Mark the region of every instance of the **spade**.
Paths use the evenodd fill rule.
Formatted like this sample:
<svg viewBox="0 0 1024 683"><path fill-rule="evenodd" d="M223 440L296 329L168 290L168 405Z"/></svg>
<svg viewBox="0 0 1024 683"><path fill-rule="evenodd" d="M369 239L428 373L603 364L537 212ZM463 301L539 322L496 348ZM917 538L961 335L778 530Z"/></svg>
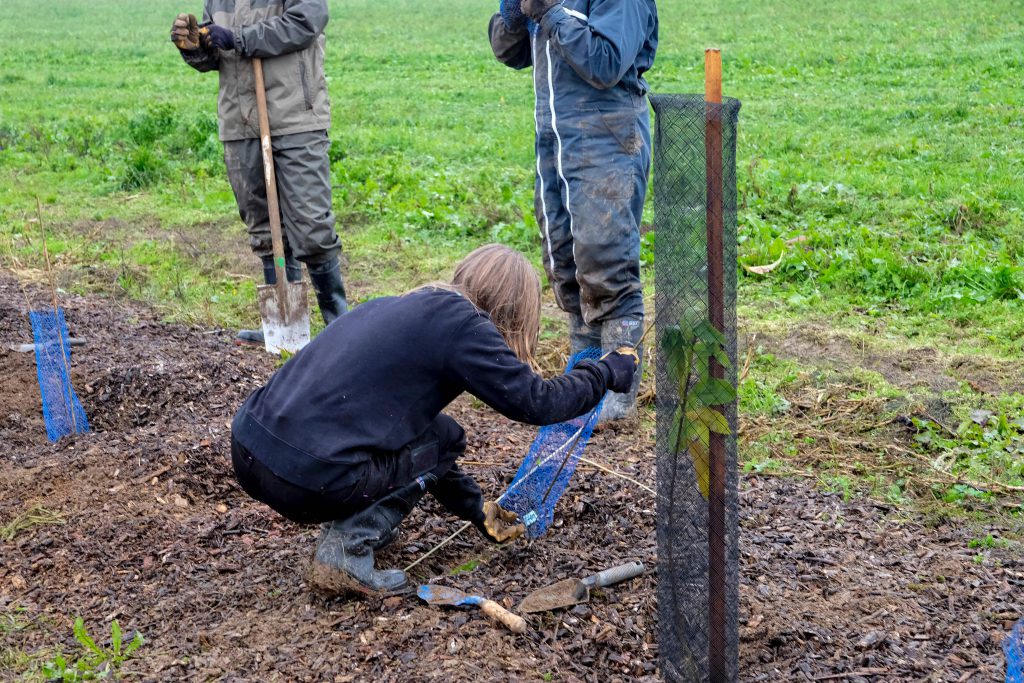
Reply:
<svg viewBox="0 0 1024 683"><path fill-rule="evenodd" d="M590 596L590 590L614 584L639 575L645 570L642 562L633 561L598 573L582 579L566 579L533 592L518 605L521 612L530 613L552 610L588 601Z"/></svg>

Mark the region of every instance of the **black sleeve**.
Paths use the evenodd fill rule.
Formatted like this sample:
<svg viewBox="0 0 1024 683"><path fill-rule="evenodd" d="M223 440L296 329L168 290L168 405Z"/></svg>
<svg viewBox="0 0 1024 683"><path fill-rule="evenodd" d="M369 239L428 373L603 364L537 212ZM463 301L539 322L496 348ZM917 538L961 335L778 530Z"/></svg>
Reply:
<svg viewBox="0 0 1024 683"><path fill-rule="evenodd" d="M483 314L477 314L458 327L448 347L445 369L450 379L510 419L535 425L546 425L566 421L587 412L596 406L604 394L610 377L610 372L604 363L582 362L576 365L570 373L548 380L543 379L516 357L492 322Z"/></svg>
<svg viewBox="0 0 1024 683"><path fill-rule="evenodd" d="M455 464L448 472L429 489L434 498L450 512L462 519L477 524L481 524L484 518L483 510L484 498L479 486L473 478L464 472Z"/></svg>
<svg viewBox="0 0 1024 683"><path fill-rule="evenodd" d="M532 65L532 58L530 37L527 28L517 32L508 31L499 13L495 13L491 18L489 26L489 37L493 53L498 60L511 68L522 69Z"/></svg>
<svg viewBox="0 0 1024 683"><path fill-rule="evenodd" d="M219 69L219 55L215 52L210 52L200 48L193 50L179 50L184 62L201 73Z"/></svg>

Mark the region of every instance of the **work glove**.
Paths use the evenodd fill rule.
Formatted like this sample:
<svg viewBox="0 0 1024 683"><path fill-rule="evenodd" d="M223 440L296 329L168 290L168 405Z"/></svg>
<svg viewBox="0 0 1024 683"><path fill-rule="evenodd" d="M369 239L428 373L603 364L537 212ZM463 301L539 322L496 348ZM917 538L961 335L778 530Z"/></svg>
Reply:
<svg viewBox="0 0 1024 683"><path fill-rule="evenodd" d="M560 4L558 0L521 0L521 9L522 13L534 21L539 22L544 15L556 5Z"/></svg>
<svg viewBox="0 0 1024 683"><path fill-rule="evenodd" d="M607 388L611 391L618 393L626 393L631 389L635 372L640 360L635 347L622 346L617 349L604 355L600 361L606 365L610 371L611 377Z"/></svg>
<svg viewBox="0 0 1024 683"><path fill-rule="evenodd" d="M481 534L494 543L505 543L521 537L526 533L526 526L519 521L518 516L513 512L504 509L495 502L489 501L483 504L483 517L482 521L475 523Z"/></svg>
<svg viewBox="0 0 1024 683"><path fill-rule="evenodd" d="M521 0L501 0L500 7L500 14L506 29L510 32L521 32L527 28L527 17L523 13L521 5Z"/></svg>
<svg viewBox="0 0 1024 683"><path fill-rule="evenodd" d="M196 50L200 48L200 29L196 17L192 14L180 13L173 22L170 36L173 43L181 50Z"/></svg>
<svg viewBox="0 0 1024 683"><path fill-rule="evenodd" d="M201 30L201 34L202 46L209 51L218 50L233 51L235 48L235 43L234 34L227 28L214 24L210 24Z"/></svg>

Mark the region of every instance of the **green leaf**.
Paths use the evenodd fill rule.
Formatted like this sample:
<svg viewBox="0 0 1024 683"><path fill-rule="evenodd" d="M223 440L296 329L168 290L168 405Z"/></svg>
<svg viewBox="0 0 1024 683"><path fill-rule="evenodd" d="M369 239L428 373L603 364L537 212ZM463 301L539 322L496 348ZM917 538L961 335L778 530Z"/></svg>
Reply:
<svg viewBox="0 0 1024 683"><path fill-rule="evenodd" d="M702 379L693 389L695 399L700 405L707 406L711 406L722 405L730 403L736 398L736 391L732 384L724 379L707 377Z"/></svg>
<svg viewBox="0 0 1024 683"><path fill-rule="evenodd" d="M101 657L105 658L106 654L95 642L88 634L84 625L84 620L81 616L75 619L73 630L74 638L85 647Z"/></svg>
<svg viewBox="0 0 1024 683"><path fill-rule="evenodd" d="M703 319L694 326L693 330L694 336L710 346L716 345L723 346L727 343L724 334L715 328L708 319Z"/></svg>
<svg viewBox="0 0 1024 683"><path fill-rule="evenodd" d="M710 431L707 425L701 420L699 415L694 411L688 411L687 416L684 433L684 440L688 443L695 442L699 442L706 445L710 442Z"/></svg>
<svg viewBox="0 0 1024 683"><path fill-rule="evenodd" d="M706 443L698 441L693 441L689 446L688 451L692 460L694 465L698 488L706 500L709 496L709 481L710 477L709 468L709 449Z"/></svg>
<svg viewBox="0 0 1024 683"><path fill-rule="evenodd" d="M111 624L111 637L112 649L115 655L121 655L122 637L122 632L118 622L115 618Z"/></svg>
<svg viewBox="0 0 1024 683"><path fill-rule="evenodd" d="M724 435L731 435L731 430L727 419L725 415L714 408L708 407L700 407L688 413L693 415L694 419L698 420L712 432Z"/></svg>
<svg viewBox="0 0 1024 683"><path fill-rule="evenodd" d="M140 632L136 631L133 638L129 643L125 649L124 654L126 658L145 643L145 640L143 636Z"/></svg>
<svg viewBox="0 0 1024 683"><path fill-rule="evenodd" d="M698 378L706 377L710 372L710 362L709 358L713 353L704 342L697 342L693 347L694 361L693 359L694 370Z"/></svg>
<svg viewBox="0 0 1024 683"><path fill-rule="evenodd" d="M692 344L685 340L679 327L670 327L664 333L662 339L662 347L665 357L667 370L671 378L681 387L688 381L690 370L690 355Z"/></svg>
<svg viewBox="0 0 1024 683"><path fill-rule="evenodd" d="M677 406L673 414L670 424L670 429L668 437L668 442L670 445L672 455L677 455L685 445L682 438L682 432L684 425L682 406Z"/></svg>

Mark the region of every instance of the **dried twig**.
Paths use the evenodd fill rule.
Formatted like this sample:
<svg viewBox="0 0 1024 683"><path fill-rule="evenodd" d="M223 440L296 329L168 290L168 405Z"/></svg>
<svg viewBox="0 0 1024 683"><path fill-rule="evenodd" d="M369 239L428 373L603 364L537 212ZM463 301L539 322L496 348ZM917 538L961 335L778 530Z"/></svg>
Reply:
<svg viewBox="0 0 1024 683"><path fill-rule="evenodd" d="M657 495L656 491L650 487L629 476L590 460L581 456L578 461L596 468L607 473L625 480L631 482L636 485L652 494Z"/></svg>

